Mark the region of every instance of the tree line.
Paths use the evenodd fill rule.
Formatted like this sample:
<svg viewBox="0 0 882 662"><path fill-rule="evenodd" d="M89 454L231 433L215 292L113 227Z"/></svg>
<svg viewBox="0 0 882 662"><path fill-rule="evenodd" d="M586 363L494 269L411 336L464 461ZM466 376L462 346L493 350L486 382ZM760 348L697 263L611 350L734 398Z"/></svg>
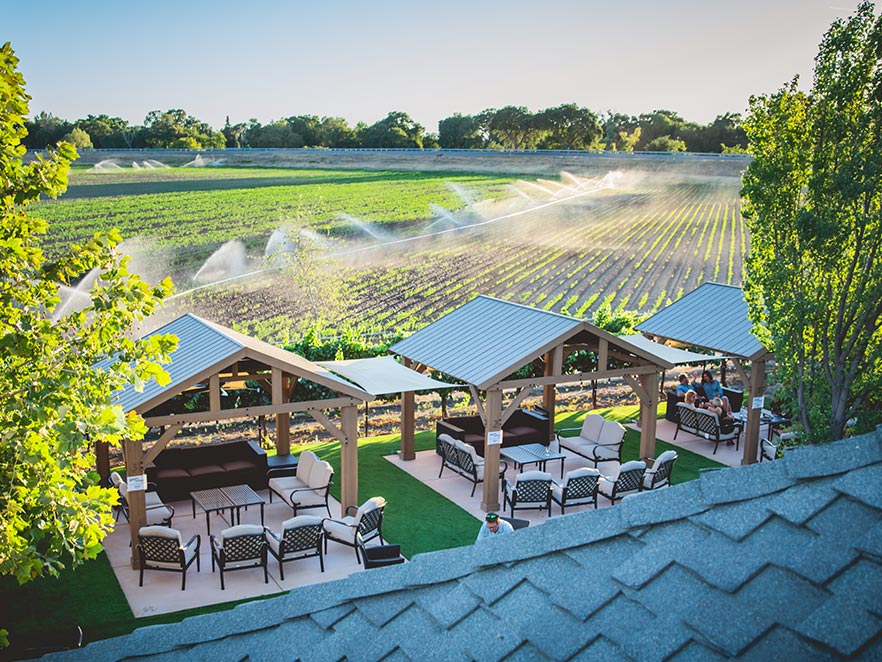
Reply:
<svg viewBox="0 0 882 662"><path fill-rule="evenodd" d="M535 149L556 149L632 151L744 152L748 143L738 113L721 114L705 125L687 121L673 111L659 110L635 116L609 112L601 115L571 102L534 113L522 106L507 106L497 109L487 109L475 115L454 114L439 121L437 134L428 132L405 112L394 111L370 126L362 121L351 127L344 118L297 115L262 124L255 119L231 125L228 117L223 129L217 130L180 109L150 111L141 125L131 126L124 118L90 115L73 123L43 111L27 121L26 146L31 149L44 149L65 140L80 149L151 148L298 148L303 147L360 148Z"/></svg>

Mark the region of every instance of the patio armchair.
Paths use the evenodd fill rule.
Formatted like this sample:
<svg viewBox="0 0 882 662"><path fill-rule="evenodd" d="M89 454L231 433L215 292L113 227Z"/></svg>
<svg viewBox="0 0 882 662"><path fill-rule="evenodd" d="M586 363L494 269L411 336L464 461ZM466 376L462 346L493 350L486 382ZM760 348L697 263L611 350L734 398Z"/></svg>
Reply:
<svg viewBox="0 0 882 662"><path fill-rule="evenodd" d="M660 454L654 461L651 468L647 469L644 475L643 482L643 490L651 490L670 485L670 479L674 464L678 458L677 452L671 450L667 450Z"/></svg>
<svg viewBox="0 0 882 662"><path fill-rule="evenodd" d="M279 535L267 529L266 535L268 550L279 563L280 579L284 582L284 562L318 556L320 561L321 573L325 571L322 550L322 519L314 516L302 515L287 520L282 523L282 529Z"/></svg>
<svg viewBox="0 0 882 662"><path fill-rule="evenodd" d="M778 447L769 440L767 439L762 439L760 443L760 462L765 461L771 461L777 458Z"/></svg>
<svg viewBox="0 0 882 662"><path fill-rule="evenodd" d="M297 476L282 477L271 479L269 483L270 502L272 502L273 492L292 508L294 516L297 516L298 512L307 509L326 508L329 518L331 514L328 501L334 470L328 462L317 459L311 463L305 485Z"/></svg>
<svg viewBox="0 0 882 662"><path fill-rule="evenodd" d="M348 507L342 519L325 518L322 522L326 554L328 540L352 547L355 551L357 562L362 563L359 550L367 542L378 537L381 544L385 543L382 534L382 524L383 514L386 503L384 497L372 497L356 509L353 505Z"/></svg>
<svg viewBox="0 0 882 662"><path fill-rule="evenodd" d="M592 462L597 469L599 462L621 462L621 455L625 431L624 427L617 422L607 420L596 414L587 414L581 428L564 428L558 431L556 435L560 450L566 450L583 457ZM576 435L564 434L578 431Z"/></svg>
<svg viewBox="0 0 882 662"><path fill-rule="evenodd" d="M174 508L170 505L164 504L156 491L145 491L146 525L154 525L170 527L175 513ZM121 513L125 516L126 521L130 521L128 498L128 486L117 471L110 474L110 482L117 489L120 499L119 505L114 508L116 521Z"/></svg>
<svg viewBox="0 0 882 662"><path fill-rule="evenodd" d="M441 452L442 460L439 479L446 467L474 483L470 497L474 497L477 484L484 482L484 469L485 463L484 458L479 456L473 446L450 436L442 433L438 438L438 445ZM499 479L502 479L508 466L504 460L500 460Z"/></svg>
<svg viewBox="0 0 882 662"><path fill-rule="evenodd" d="M561 514L565 514L565 506L593 504L596 510L599 479L601 475L597 469L591 468L580 468L567 472L565 479L560 485L552 483L551 499L560 506Z"/></svg>
<svg viewBox="0 0 882 662"><path fill-rule="evenodd" d="M246 525L234 526L221 531L220 540L212 534L210 538L212 557L212 573L218 567L220 574L221 589L225 590L224 572L228 571L258 567L263 567L265 583L268 583L267 554L267 544L264 527L257 525Z"/></svg>
<svg viewBox="0 0 882 662"><path fill-rule="evenodd" d="M646 464L642 461L630 461L620 466L617 476L600 476L598 492L608 499L613 506L616 500L620 500L624 497L642 491L644 475L646 470Z"/></svg>
<svg viewBox="0 0 882 662"><path fill-rule="evenodd" d="M191 537L186 544L183 543L180 531L164 526L146 526L139 529L138 542L136 547L140 563L139 586L143 587L144 569L180 572L182 576L181 590L185 590L187 570L195 559L198 573L200 569L199 555L201 538L198 534Z"/></svg>
<svg viewBox="0 0 882 662"><path fill-rule="evenodd" d="M545 509L550 515L553 479L549 473L535 470L521 473L515 476L514 482L505 481L503 511L509 505L512 518L516 509Z"/></svg>
<svg viewBox="0 0 882 662"><path fill-rule="evenodd" d="M298 487L306 487L309 479L310 472L314 464L320 461L318 457L314 452L306 450L302 452L298 458L298 462L294 476L281 476L276 478L272 477L275 473L282 473L272 469L268 470L267 474L269 478L268 485L270 492L270 499L274 490L277 494L282 494Z"/></svg>

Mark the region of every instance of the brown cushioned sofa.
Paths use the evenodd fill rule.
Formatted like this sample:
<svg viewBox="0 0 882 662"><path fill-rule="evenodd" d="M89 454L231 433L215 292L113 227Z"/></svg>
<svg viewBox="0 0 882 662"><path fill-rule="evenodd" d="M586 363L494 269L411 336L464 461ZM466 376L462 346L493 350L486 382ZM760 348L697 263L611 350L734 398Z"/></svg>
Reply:
<svg viewBox="0 0 882 662"><path fill-rule="evenodd" d="M247 484L257 491L267 487L267 455L254 440L207 444L189 447L167 447L158 454L152 466L147 468L147 481L157 484L156 490L164 502L187 500L192 491L243 484Z"/></svg>
<svg viewBox="0 0 882 662"><path fill-rule="evenodd" d="M503 447L507 447L532 443L541 443L547 446L553 429L548 415L540 411L520 409L512 414L503 426ZM436 425L436 452L443 456L438 436L445 434L471 445L475 448L479 456L483 457L486 435L480 415L441 419Z"/></svg>

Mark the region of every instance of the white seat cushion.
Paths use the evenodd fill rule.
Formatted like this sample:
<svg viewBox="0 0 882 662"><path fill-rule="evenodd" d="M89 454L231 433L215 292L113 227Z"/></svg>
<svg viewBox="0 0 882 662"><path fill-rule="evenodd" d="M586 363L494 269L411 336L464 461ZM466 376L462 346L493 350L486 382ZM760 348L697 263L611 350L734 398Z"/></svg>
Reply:
<svg viewBox="0 0 882 662"><path fill-rule="evenodd" d="M305 483L295 476L289 476L285 477L273 478L269 480L268 485L270 489L281 495L286 499L292 490L299 488L306 487Z"/></svg>
<svg viewBox="0 0 882 662"><path fill-rule="evenodd" d="M306 450L301 453L298 458L298 464L295 475L304 485L308 482L309 475L311 471L313 464L319 460L318 456L314 452Z"/></svg>
<svg viewBox="0 0 882 662"><path fill-rule="evenodd" d="M603 427L598 438L598 444L619 444L623 439L625 432L625 428L615 421L604 421Z"/></svg>
<svg viewBox="0 0 882 662"><path fill-rule="evenodd" d="M322 522L324 530L329 537L349 542L354 544L357 531L356 520L354 516L346 516L340 520L326 519Z"/></svg>
<svg viewBox="0 0 882 662"><path fill-rule="evenodd" d="M600 437L601 431L606 420L601 416L597 414L587 414L584 420L579 437L580 435L586 442L593 443L597 443Z"/></svg>
<svg viewBox="0 0 882 662"><path fill-rule="evenodd" d="M660 454L654 461L651 468L645 474L643 483L645 489L650 489L652 482L654 473L657 472L662 465L672 459L677 457L677 453L672 450L667 450Z"/></svg>
<svg viewBox="0 0 882 662"><path fill-rule="evenodd" d="M310 473L307 485L311 488L323 488L328 485L334 473L333 469L329 463L325 461L319 461L314 464ZM300 495L299 493L294 498L299 499Z"/></svg>

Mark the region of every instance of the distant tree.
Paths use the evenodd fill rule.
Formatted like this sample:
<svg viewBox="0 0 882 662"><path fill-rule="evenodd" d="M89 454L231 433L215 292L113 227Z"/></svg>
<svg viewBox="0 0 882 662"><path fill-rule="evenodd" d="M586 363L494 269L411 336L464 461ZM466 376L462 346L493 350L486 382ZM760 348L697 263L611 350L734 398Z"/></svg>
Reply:
<svg viewBox="0 0 882 662"><path fill-rule="evenodd" d="M316 129L318 134L318 145L331 148L349 148L358 146L358 138L354 129L350 127L345 119L338 117L323 117L320 121Z"/></svg>
<svg viewBox="0 0 882 662"><path fill-rule="evenodd" d="M361 135L361 142L364 147L392 148L423 148L424 128L409 117L407 113L395 111L390 113L383 119L364 129Z"/></svg>
<svg viewBox="0 0 882 662"><path fill-rule="evenodd" d="M675 139L670 136L661 136L654 139L643 148L647 151L680 152L686 151L687 147L685 142L682 140Z"/></svg>
<svg viewBox="0 0 882 662"><path fill-rule="evenodd" d="M688 123L681 128L680 136L686 143L689 152L722 152L726 147L734 148L738 151L746 151L747 139L741 124L741 116L735 112L719 115L710 124L701 126Z"/></svg>
<svg viewBox="0 0 882 662"><path fill-rule="evenodd" d="M72 128L71 123L46 112L41 112L30 121L26 121L27 134L24 138L24 143L27 148L40 150L49 147L54 147Z"/></svg>
<svg viewBox="0 0 882 662"><path fill-rule="evenodd" d="M538 136L534 126L534 115L525 107L508 106L498 109L489 109L482 112L479 116L479 124L485 126L489 137L488 142L492 145L511 150L526 149L534 147Z"/></svg>
<svg viewBox="0 0 882 662"><path fill-rule="evenodd" d="M243 147L244 138L244 134L247 128L246 123L238 123L234 125L230 124L229 116L226 116L225 124L221 132L223 134L225 141L225 146L228 148L239 148Z"/></svg>
<svg viewBox="0 0 882 662"><path fill-rule="evenodd" d="M797 78L771 96L752 97L744 125L754 157L743 177L744 208L752 242L746 262L745 293L756 336L775 353L781 382L791 399L792 411L811 442L842 438L850 418L856 418L859 429L868 430L880 421L879 396L882 389L882 149L882 19L877 18L872 3L862 2L850 18L835 21L823 38L815 61L814 82L808 95L797 89Z"/></svg>
<svg viewBox="0 0 882 662"><path fill-rule="evenodd" d="M215 131L207 124L191 116L187 115L185 111L180 109L173 109L163 112L156 110L150 112L145 118L143 127L144 141L148 147L157 148L221 148L225 146L226 140L224 134Z"/></svg>
<svg viewBox="0 0 882 662"><path fill-rule="evenodd" d="M322 146L321 136L319 131L320 121L318 117L313 115L303 115L288 117L286 121L292 132L300 136L302 142L302 146L311 147Z"/></svg>
<svg viewBox="0 0 882 662"><path fill-rule="evenodd" d="M539 130L545 132L545 136L539 146L548 149L589 149L600 136L602 132L598 116L590 110L571 103L543 110L536 115L533 125Z"/></svg>
<svg viewBox="0 0 882 662"><path fill-rule="evenodd" d="M452 116L442 119L439 123L438 141L440 146L447 149L470 149L484 147L484 142L481 132L481 127L478 119L472 116L456 113Z"/></svg>
<svg viewBox="0 0 882 662"><path fill-rule="evenodd" d="M120 237L115 231L96 235L84 244L72 246L55 261L47 261L40 247L48 225L27 210L43 196L56 197L66 189L70 161L78 157L75 149L66 143L26 164L22 161L28 100L15 54L8 43L0 48L0 225L3 239L0 243L0 391L0 574L14 576L21 584L43 575L57 575L61 570L96 556L114 524L110 507L119 500L114 491L100 485L93 470L92 446L97 442L117 443L123 438L140 439L146 430L142 418L114 403L114 394L128 382L141 386L153 377L162 383L168 377L156 361L167 360L176 340L165 335L143 343L132 340L133 326L150 313L171 288L170 280L152 288L127 269L128 260L116 250ZM94 268L100 273L90 293L91 303L85 310L61 315L59 290ZM104 368L95 367L98 362L114 358L121 359Z"/></svg>
<svg viewBox="0 0 882 662"><path fill-rule="evenodd" d="M602 144L604 149L616 151L633 151L633 145L628 148L628 137L633 136L635 131L640 128L637 119L629 115L607 111L601 120Z"/></svg>
<svg viewBox="0 0 882 662"><path fill-rule="evenodd" d="M648 150L648 146L658 138L667 136L675 140L680 140L685 121L677 113L667 110L656 110L650 113L642 114L638 117L638 122L641 129L641 138L635 149L640 150Z"/></svg>
<svg viewBox="0 0 882 662"><path fill-rule="evenodd" d="M67 134L62 139L63 141L71 144L78 149L92 149L93 145L89 134L82 129L75 127Z"/></svg>
<svg viewBox="0 0 882 662"><path fill-rule="evenodd" d="M303 138L293 130L286 120L280 120L266 125L261 125L255 122L248 127L244 135L244 140L248 147L259 148L299 148L304 146Z"/></svg>
<svg viewBox="0 0 882 662"><path fill-rule="evenodd" d="M89 115L84 119L78 119L73 126L82 130L88 134L94 147L102 149L122 148L131 147L131 139L133 130L126 121L120 118L106 115Z"/></svg>

